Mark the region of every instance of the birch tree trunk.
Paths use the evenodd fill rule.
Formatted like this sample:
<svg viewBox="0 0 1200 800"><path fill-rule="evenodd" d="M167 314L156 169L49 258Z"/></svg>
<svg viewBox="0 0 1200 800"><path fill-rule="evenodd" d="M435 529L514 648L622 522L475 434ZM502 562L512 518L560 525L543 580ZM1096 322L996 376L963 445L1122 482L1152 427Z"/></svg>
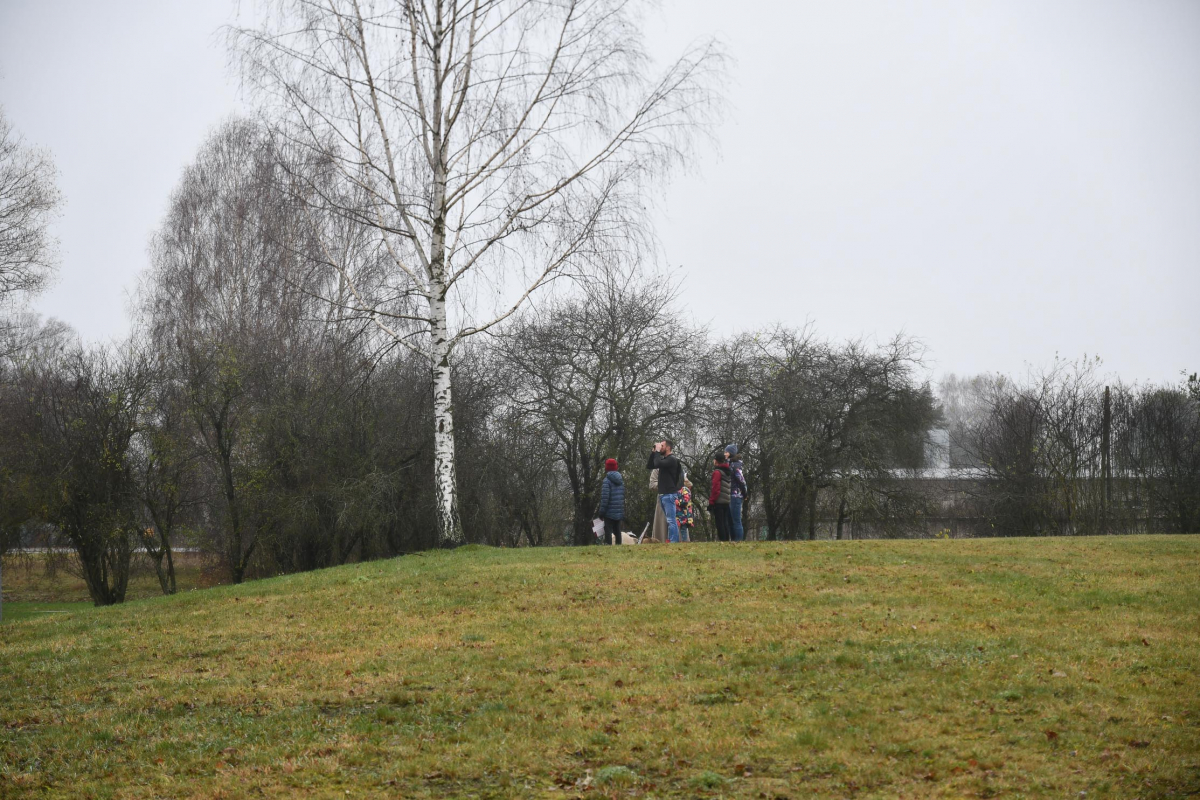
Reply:
<svg viewBox="0 0 1200 800"><path fill-rule="evenodd" d="M458 506L455 461L454 418L450 357L452 344L447 327L445 301L436 297L431 303L431 317L434 321L432 379L433 391L435 483L441 546L456 546L465 543Z"/></svg>

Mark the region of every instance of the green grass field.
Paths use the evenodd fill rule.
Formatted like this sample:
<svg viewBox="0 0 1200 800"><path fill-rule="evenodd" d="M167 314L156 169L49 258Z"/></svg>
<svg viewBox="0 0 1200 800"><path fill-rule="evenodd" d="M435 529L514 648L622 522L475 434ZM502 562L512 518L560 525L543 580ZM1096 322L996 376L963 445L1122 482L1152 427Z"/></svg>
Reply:
<svg viewBox="0 0 1200 800"><path fill-rule="evenodd" d="M467 797L1060 797L1165 798L1200 794L1200 537L811 543L506 550L464 548L24 620L0 627L0 797L226 798Z"/></svg>
<svg viewBox="0 0 1200 800"><path fill-rule="evenodd" d="M3 623L9 623L41 618L45 616L83 611L92 606L89 602L11 602L6 600L3 605Z"/></svg>

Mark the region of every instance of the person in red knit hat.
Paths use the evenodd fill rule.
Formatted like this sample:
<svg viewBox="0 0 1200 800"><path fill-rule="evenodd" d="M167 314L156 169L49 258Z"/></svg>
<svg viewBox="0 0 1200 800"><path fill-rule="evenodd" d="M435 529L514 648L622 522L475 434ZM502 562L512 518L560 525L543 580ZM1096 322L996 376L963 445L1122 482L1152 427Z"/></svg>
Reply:
<svg viewBox="0 0 1200 800"><path fill-rule="evenodd" d="M617 460L609 457L605 462L605 477L602 484L601 497L597 514L604 522L604 544L621 545L621 532L620 528L624 513L624 502L625 488Z"/></svg>
<svg viewBox="0 0 1200 800"><path fill-rule="evenodd" d="M708 503L708 509L712 515L716 526L719 540L725 542L730 541L730 531L731 527L730 514L731 489L732 485L732 476L725 451L718 451L714 456L714 467Z"/></svg>

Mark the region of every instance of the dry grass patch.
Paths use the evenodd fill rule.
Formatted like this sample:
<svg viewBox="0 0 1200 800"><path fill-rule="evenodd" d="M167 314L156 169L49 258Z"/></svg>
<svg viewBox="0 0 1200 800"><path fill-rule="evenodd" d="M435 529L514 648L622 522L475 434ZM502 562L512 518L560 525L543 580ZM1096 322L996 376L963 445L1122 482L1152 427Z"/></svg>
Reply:
<svg viewBox="0 0 1200 800"><path fill-rule="evenodd" d="M3 557L3 591L6 608L9 602L40 606L63 603L92 603L74 551L63 550L51 553L41 552L12 552ZM220 581L220 569L209 559L198 552L175 553L177 591L185 591L212 586ZM133 559L127 593L127 601L162 596L162 591L152 565L140 551Z"/></svg>

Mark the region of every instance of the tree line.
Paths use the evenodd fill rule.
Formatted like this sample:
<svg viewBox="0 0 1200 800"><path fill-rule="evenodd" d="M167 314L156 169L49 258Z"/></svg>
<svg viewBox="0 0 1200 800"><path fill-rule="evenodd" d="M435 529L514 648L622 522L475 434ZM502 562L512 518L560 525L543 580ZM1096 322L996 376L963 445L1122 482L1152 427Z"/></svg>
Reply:
<svg viewBox="0 0 1200 800"><path fill-rule="evenodd" d="M629 476L628 526L636 533L652 518L653 492L645 478L644 457L654 440L670 434L689 473L706 477L714 450L735 442L745 457L749 490L745 521L752 539L929 535L945 511L946 487L929 477L931 429L950 430L950 465L967 485L957 506L976 534L1077 534L1139 530L1195 530L1200 499L1200 389L1195 378L1181 386L1101 386L1095 363L1065 364L1023 382L1000 377L947 378L933 391L919 341L902 335L884 343L828 341L811 328L778 327L719 338L692 322L673 291L671 276L622 265L590 273L455 352L455 438L465 541L507 546L588 544L606 458L616 457ZM440 545L429 361L338 301L351 289L323 260L336 219L317 220L287 187L294 170L259 123L236 119L217 129L182 176L152 245L129 339L111 346L84 345L65 325L10 315L0 383L0 467L5 545L41 530L74 549L95 602L120 602L135 559L149 560L166 594L174 591L173 547L200 547L232 581L405 553ZM341 231L347 251L363 243L349 225ZM701 515L697 538L713 538L710 521Z"/></svg>
<svg viewBox="0 0 1200 800"><path fill-rule="evenodd" d="M948 375L939 388L950 445L949 461L964 474L960 516L969 519L978 533L1001 535L1085 535L1138 532L1192 533L1200 529L1200 378L1195 373L1173 385L1104 383L1098 359L1060 362L1018 380L996 375L963 379Z"/></svg>
<svg viewBox="0 0 1200 800"><path fill-rule="evenodd" d="M182 176L151 246L151 265L142 277L131 337L113 346L84 345L64 325L30 323L3 363L3 481L6 537L44 522L78 553L91 594L101 604L122 600L131 562L141 552L151 560L167 593L174 589L172 547L183 541L217 558L231 579L321 567L439 545L429 362L335 300L350 289L323 263L325 242L315 240L313 215L285 187L296 165L284 166L268 132L254 122L233 121L217 129ZM773 536L798 536L814 489L847 484L847 508L853 511L890 466L918 463L924 430L937 415L913 342L901 338L882 347L824 342L811 331L774 330L719 341L691 322L673 295L670 277L617 267L578 279L574 287L510 317L492 334L458 350L453 360L458 482L466 540L507 546L589 542L605 457L617 457L631 474L631 524L645 523L652 509L651 490L638 470L654 438L673 434L691 471L702 475L713 450L732 440L752 452L752 491L760 492ZM357 246L357 230L347 227L343 248Z"/></svg>
<svg viewBox="0 0 1200 800"><path fill-rule="evenodd" d="M406 0L364 12L358 2L270 3L259 26L227 30L229 44L262 114L216 127L182 175L151 243L125 342L85 345L63 323L37 320L14 301L43 287L56 262L47 226L59 203L47 154L22 145L0 114L0 292L6 299L0 365L0 549L39 535L72 548L96 603L121 602L135 558L150 561L166 594L175 591L174 548L200 548L232 581L470 542L510 546L589 543L606 458L617 457L628 476L628 522L636 533L651 519L653 495L641 466L652 442L669 436L689 473L706 477L714 450L735 443L746 461L748 539L926 535L950 517L974 533L1069 533L1196 528L1196 387L1114 387L1098 414L1095 371L1059 369L1024 383L986 375L931 387L921 344L907 335L884 342L830 340L810 326L770 328L719 337L695 323L677 298L674 274L655 271L646 203L674 170L687 165L721 111L722 53L705 41L656 72L638 34L637 4L618 0L550 5L524 0L429 4ZM951 473L931 472L931 430L950 428ZM697 538L712 538L711 522L701 514Z"/></svg>

